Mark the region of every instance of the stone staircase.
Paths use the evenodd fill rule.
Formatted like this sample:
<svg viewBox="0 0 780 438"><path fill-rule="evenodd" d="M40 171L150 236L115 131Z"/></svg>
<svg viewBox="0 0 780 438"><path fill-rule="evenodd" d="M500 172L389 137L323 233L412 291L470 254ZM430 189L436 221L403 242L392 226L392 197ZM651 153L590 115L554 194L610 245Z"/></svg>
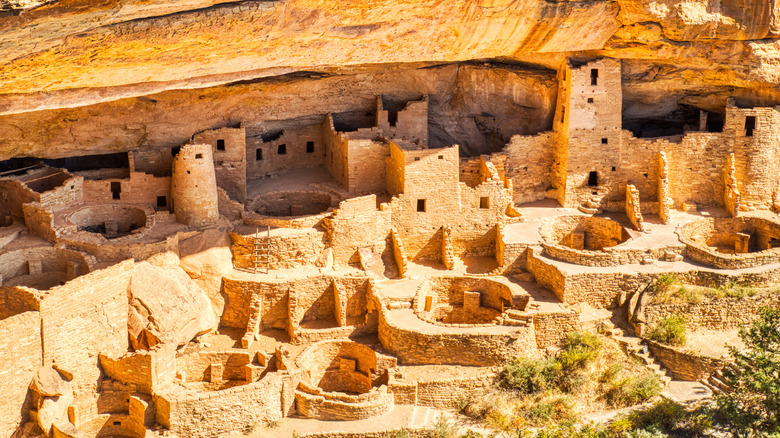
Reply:
<svg viewBox="0 0 780 438"><path fill-rule="evenodd" d="M646 344L638 337L627 335L621 328L612 328L607 331L607 335L616 340L623 350L630 356L638 359L649 369L657 375L664 386L668 385L672 379L667 370L660 365L651 354Z"/></svg>
<svg viewBox="0 0 780 438"><path fill-rule="evenodd" d="M578 210L586 214L596 214L602 212L602 202L608 191L606 188L598 188L593 195L589 198L582 204L578 206Z"/></svg>
<svg viewBox="0 0 780 438"><path fill-rule="evenodd" d="M507 309L501 317L499 317L498 321L501 325L521 327L526 327L533 324L533 316L526 313L522 311L513 309Z"/></svg>
<svg viewBox="0 0 780 438"><path fill-rule="evenodd" d="M703 385L710 389L714 395L722 394L731 390L727 383L725 383L725 379L721 370L717 370L706 378L699 381L703 384Z"/></svg>
<svg viewBox="0 0 780 438"><path fill-rule="evenodd" d="M438 409L422 406L415 406L408 427L414 430L432 427L441 413Z"/></svg>

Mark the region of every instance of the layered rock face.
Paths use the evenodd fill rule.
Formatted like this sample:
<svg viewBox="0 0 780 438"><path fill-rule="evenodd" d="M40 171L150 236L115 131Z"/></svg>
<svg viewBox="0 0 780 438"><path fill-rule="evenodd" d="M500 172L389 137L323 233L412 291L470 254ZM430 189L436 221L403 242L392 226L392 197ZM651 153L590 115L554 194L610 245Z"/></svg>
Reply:
<svg viewBox="0 0 780 438"><path fill-rule="evenodd" d="M291 119L307 113L363 109L372 94L399 94L413 85L438 95L461 113L476 109L468 99L458 100L457 89L461 81L499 86L507 80L460 70L455 80L418 68L486 58L550 71L528 75L519 93L527 96L509 104L541 113L523 116L540 126L523 126L511 133L529 133L549 128L550 79L565 57L611 57L623 59L624 117L627 122L650 117L670 119L691 107L721 112L729 95L743 100L745 105L772 105L780 101L780 47L780 8L775 0L695 1L570 1L553 3L534 0L321 1L303 0L223 2L212 0L147 1L131 0L24 2L7 0L0 3L4 16L0 18L0 159L18 156L59 157L136 148L169 146L192 134L192 130L158 115L190 110L207 116L197 120L201 127L274 119ZM444 128L442 141L476 142L468 128L456 135ZM480 139L470 149L474 153L491 151L491 143ZM241 111L267 112L251 118ZM109 130L102 135L92 132L97 126ZM281 96L301 99L288 105ZM300 112L300 105L316 108ZM222 86L244 80L239 86ZM164 142L160 130L168 131Z"/></svg>

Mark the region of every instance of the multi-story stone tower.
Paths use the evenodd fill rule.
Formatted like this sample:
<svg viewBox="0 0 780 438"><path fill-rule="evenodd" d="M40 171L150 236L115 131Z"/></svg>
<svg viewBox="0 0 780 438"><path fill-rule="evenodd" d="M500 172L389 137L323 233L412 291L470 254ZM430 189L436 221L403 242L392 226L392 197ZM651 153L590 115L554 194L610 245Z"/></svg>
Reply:
<svg viewBox="0 0 780 438"><path fill-rule="evenodd" d="M212 146L207 144L184 145L174 159L173 164L171 194L173 202L173 210L179 222L195 227L200 227L215 224L219 217L217 188L213 157Z"/></svg>

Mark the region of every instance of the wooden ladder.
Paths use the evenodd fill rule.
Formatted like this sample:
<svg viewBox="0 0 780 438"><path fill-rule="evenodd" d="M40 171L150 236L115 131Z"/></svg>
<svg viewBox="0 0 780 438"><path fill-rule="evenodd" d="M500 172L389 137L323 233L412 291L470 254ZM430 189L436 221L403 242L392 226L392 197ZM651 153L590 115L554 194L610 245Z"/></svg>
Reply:
<svg viewBox="0 0 780 438"><path fill-rule="evenodd" d="M268 226L265 237L261 237L259 233L259 228L256 228L256 232L254 236L254 248L253 252L254 270L255 275L260 267L265 268L265 273L268 274L270 270L270 226Z"/></svg>

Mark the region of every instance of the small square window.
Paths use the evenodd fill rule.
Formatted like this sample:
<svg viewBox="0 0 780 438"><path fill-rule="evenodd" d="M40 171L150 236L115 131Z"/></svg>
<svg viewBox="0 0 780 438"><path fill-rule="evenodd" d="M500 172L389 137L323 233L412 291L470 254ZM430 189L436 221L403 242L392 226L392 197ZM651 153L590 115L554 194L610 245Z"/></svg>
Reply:
<svg viewBox="0 0 780 438"><path fill-rule="evenodd" d="M263 153L262 149L256 149L256 161L259 161L263 160Z"/></svg>
<svg viewBox="0 0 780 438"><path fill-rule="evenodd" d="M417 212L425 212L426 210L426 200L424 199L418 199L417 202Z"/></svg>
<svg viewBox="0 0 780 438"><path fill-rule="evenodd" d="M443 155L439 155L438 158L438 159L443 160L444 158L444 156Z"/></svg>
<svg viewBox="0 0 780 438"><path fill-rule="evenodd" d="M201 159L203 158L203 154L199 153L195 155L196 160L197 159Z"/></svg>
<svg viewBox="0 0 780 438"><path fill-rule="evenodd" d="M279 144L277 148L277 151L278 155L285 155L287 152L286 148L286 144Z"/></svg>
<svg viewBox="0 0 780 438"><path fill-rule="evenodd" d="M219 151L225 151L225 140L223 139L218 139L216 145L216 149Z"/></svg>
<svg viewBox="0 0 780 438"><path fill-rule="evenodd" d="M587 101L587 103L594 103L594 98L588 98Z"/></svg>
<svg viewBox="0 0 780 438"><path fill-rule="evenodd" d="M489 207L489 197L480 197L480 209L488 209Z"/></svg>
<svg viewBox="0 0 780 438"><path fill-rule="evenodd" d="M158 196L157 199L157 207L166 207L167 205L167 197L165 196Z"/></svg>
<svg viewBox="0 0 780 438"><path fill-rule="evenodd" d="M611 169L613 172L616 171L616 167L614 166L612 166Z"/></svg>
<svg viewBox="0 0 780 438"><path fill-rule="evenodd" d="M608 144L608 139L606 138L602 138L601 141L602 144Z"/></svg>
<svg viewBox="0 0 780 438"><path fill-rule="evenodd" d="M420 161L420 157L414 157L414 161Z"/></svg>
<svg viewBox="0 0 780 438"><path fill-rule="evenodd" d="M644 173L643 176L646 178L648 178L648 173Z"/></svg>
<svg viewBox="0 0 780 438"><path fill-rule="evenodd" d="M313 153L314 151L314 142L310 141L309 140L306 144L306 152L309 153Z"/></svg>

